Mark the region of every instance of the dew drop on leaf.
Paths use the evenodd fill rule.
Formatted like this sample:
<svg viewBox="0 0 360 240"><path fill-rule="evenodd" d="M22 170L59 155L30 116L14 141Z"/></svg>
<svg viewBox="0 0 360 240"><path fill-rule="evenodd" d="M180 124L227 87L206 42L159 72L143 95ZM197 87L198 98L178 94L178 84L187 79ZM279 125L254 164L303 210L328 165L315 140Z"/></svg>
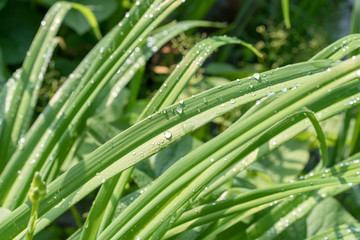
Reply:
<svg viewBox="0 0 360 240"><path fill-rule="evenodd" d="M183 110L181 107L176 107L176 111L180 114L184 111Z"/></svg>
<svg viewBox="0 0 360 240"><path fill-rule="evenodd" d="M256 73L252 76L257 80L261 79L260 78L260 74L258 73Z"/></svg>
<svg viewBox="0 0 360 240"><path fill-rule="evenodd" d="M164 133L164 135L166 139L170 139L172 136L171 132L167 131Z"/></svg>

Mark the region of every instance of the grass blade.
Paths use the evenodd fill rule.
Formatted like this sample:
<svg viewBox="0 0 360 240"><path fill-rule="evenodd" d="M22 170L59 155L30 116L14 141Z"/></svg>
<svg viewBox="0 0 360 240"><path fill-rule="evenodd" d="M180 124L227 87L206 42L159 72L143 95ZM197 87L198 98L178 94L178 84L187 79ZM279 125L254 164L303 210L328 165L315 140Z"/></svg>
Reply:
<svg viewBox="0 0 360 240"><path fill-rule="evenodd" d="M252 92L258 89L267 88L268 84L266 81L259 83L252 88L248 88L250 80L252 83L255 79L242 79L243 83L235 82L221 88L216 88L211 91L200 94L193 99L186 100L185 103L187 107L183 112L180 119L175 110L179 105L172 106L166 110L170 115L156 114L151 116L151 119L144 120L141 124L138 124L113 139L83 160L83 163L76 166L50 184L48 196L43 201L44 205L40 204L40 212L41 216L38 223L39 229L47 225L49 221L75 203L92 190L101 184L95 174L106 169L107 175L100 176L110 177L121 171L135 164L131 152L135 150L144 152L144 158L158 152L159 148L152 145L151 142L157 142L163 138L164 129L170 129L171 125L174 126L178 123L178 127L171 130L175 140L180 136L188 134L193 130L217 116L238 106L246 102L253 101L267 95L267 89L259 90L256 96L244 98L240 97L247 92ZM309 68L314 72L327 69L331 61L319 61L321 62L301 64L289 67L283 69L292 74L285 79L287 80L296 77L307 75ZM24 226L20 216L25 216L29 214L27 204L24 204L15 211L12 215L8 217L9 222L16 221L18 226ZM280 69L276 71L271 71L266 74L268 80L273 82L273 87L277 83L281 83L283 70ZM143 148L137 148L138 139L127 138L126 136L137 136L137 134L132 134L133 131L141 133L139 137L145 139L149 139ZM194 115L202 115L215 106L217 110L208 112L208 117L199 117L190 121L201 125L182 125ZM4 233L9 233L10 229L4 221L1 228ZM229 102L234 98L236 103L222 106L222 102ZM129 152L129 158L116 162L115 161L125 155ZM120 146L124 147L126 142L127 146L121 150ZM111 163L119 163L115 165L110 167ZM223 96L219 103L219 95ZM62 191L58 193L60 186ZM203 98L208 99L205 103ZM81 176L79 177L78 172L81 172ZM70 176L77 176L75 179ZM282 87L278 87L280 92ZM197 106L201 113L199 114ZM309 80L312 76L307 77ZM345 67L342 71L346 71ZM259 94L262 90L263 94ZM87 166L85 170L83 166ZM65 199L62 203L61 199ZM57 204L58 208L54 208Z"/></svg>
<svg viewBox="0 0 360 240"><path fill-rule="evenodd" d="M115 27L111 37L116 37L119 39L111 39L112 44L120 40L118 49L113 49L104 53L104 48L109 46L107 45L100 47L100 57L97 56L99 60L95 61L84 77L74 93L58 113L54 116L55 119L42 136L40 135L41 139L35 139L38 143L37 148L26 151L22 150L13 156L14 165L11 164L3 177L4 181L0 183L0 187L5 192L11 191L6 197L4 201L4 205L12 209L24 201L28 186L27 182L29 182L35 170L39 169L46 161L50 161L49 154L54 150L56 154L58 153L54 148L62 149L68 147L61 144L69 144L64 135L76 136L87 114L90 114L94 109L91 108L91 104L96 98L114 75L116 75L121 65L128 64L127 59L135 50L141 42L139 40L147 36L155 26L182 2L178 0L174 0L164 3L157 0L154 6L161 5L161 11L151 8L145 13L147 6L151 1L134 7L121 23L121 27ZM20 164L23 164L26 159L28 160L22 169L21 178L15 179L10 169L21 169ZM152 14L155 19L147 18L139 18L144 14ZM127 38L120 34L117 37L114 33L120 33L122 30L127 33ZM24 157L25 154L29 154L28 151L32 151L30 156ZM133 26L133 20L138 22L136 26ZM91 71L96 71L97 74L93 75ZM131 49L124 52L123 49ZM59 138L63 140L59 144ZM36 161L31 162L34 158ZM8 189L12 186L12 190Z"/></svg>
<svg viewBox="0 0 360 240"><path fill-rule="evenodd" d="M237 130L231 128L232 131L223 134L199 148L193 153L196 157L194 158L191 153L182 160L175 164L157 180L160 184L155 184L156 182L131 205L101 234L99 238L107 238L111 236L119 237L123 236L132 237L136 236L145 237L154 229L161 224L160 218L168 217L169 212L174 212L174 208L179 208L195 194L203 188L212 177L231 164L239 150L235 151L233 156L227 156L228 162L218 161L212 162L208 160L211 154L214 159L224 158L223 154L220 150L218 154L209 153L208 143L214 149L220 149L223 144L231 139L231 143L226 147L229 149L238 145L240 142L235 141L234 135L238 136L243 130L248 129L252 131L266 123L264 122L256 127L257 122L252 119L247 121L242 121L241 127ZM154 218L147 218L151 212L155 210L154 207L159 205L167 196L175 196L172 200L169 199L163 209L164 213L157 213ZM276 104L278 110L282 108L280 106L287 103L281 102L280 98L263 108L263 111L253 113L258 115L264 114L266 108L270 108L271 104ZM141 233L136 233L134 226L135 223L142 226ZM352 79L355 75L354 71L348 80L347 76L341 80L336 80L338 83ZM193 159L199 159L198 167L195 167ZM193 170L181 177L179 176L187 171L185 169ZM144 228L145 219L151 222ZM239 137L239 141L243 144L247 141ZM318 75L330 75L327 71ZM173 185L169 183L175 178L176 180ZM248 140L253 138L254 135L247 137ZM182 191L181 188L186 183L186 187ZM128 229L132 229L132 233L126 232ZM303 100L310 100L308 95ZM315 97L319 97L319 94L309 96ZM146 197L152 200L149 203L146 199ZM301 105L302 100L295 103ZM196 179L189 183L190 179L196 178ZM162 190L166 185L168 190ZM270 125L273 125L276 121L274 120ZM308 87L304 89L308 93ZM323 89L325 95L327 90ZM350 60L353 64L356 61ZM288 97L287 102L291 102ZM280 117L278 112L276 117ZM137 213L136 217L132 213ZM296 94L290 97L296 97ZM311 86L310 82L307 87ZM207 171L203 171L208 167ZM176 193L173 191L181 191ZM259 130L261 132L265 129ZM197 174L200 174L197 178Z"/></svg>
<svg viewBox="0 0 360 240"><path fill-rule="evenodd" d="M345 224L347 225L341 225L334 228L328 230L315 236L306 239L308 240L312 240L331 239L337 239L340 237L343 239L359 239L360 237L359 231L360 225L360 224L349 224L351 225Z"/></svg>
<svg viewBox="0 0 360 240"><path fill-rule="evenodd" d="M291 28L290 15L289 4L289 0L283 0L281 1L283 14L286 28L289 29Z"/></svg>
<svg viewBox="0 0 360 240"><path fill-rule="evenodd" d="M360 34L351 34L336 41L321 51L309 60L332 59L341 59L360 47Z"/></svg>

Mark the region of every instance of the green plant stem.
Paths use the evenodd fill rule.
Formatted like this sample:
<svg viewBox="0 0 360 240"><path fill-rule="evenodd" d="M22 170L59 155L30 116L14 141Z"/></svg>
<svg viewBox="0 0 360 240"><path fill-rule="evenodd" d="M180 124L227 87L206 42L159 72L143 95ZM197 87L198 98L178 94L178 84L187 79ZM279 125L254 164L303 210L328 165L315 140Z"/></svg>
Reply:
<svg viewBox="0 0 360 240"><path fill-rule="evenodd" d="M132 173L132 171L124 171L121 175L119 179L118 179L115 188L114 186L113 194L111 198L106 207L103 218L100 224L98 233L100 233L110 224L113 219L115 212L116 209L118 205L119 201L123 195L125 188L126 185Z"/></svg>
<svg viewBox="0 0 360 240"><path fill-rule="evenodd" d="M42 180L39 172L35 172L31 186L28 196L32 204L31 211L30 219L28 223L28 226L25 239L27 240L31 240L33 237L38 217L38 213L40 201L46 194L46 186L44 182Z"/></svg>
<svg viewBox="0 0 360 240"><path fill-rule="evenodd" d="M289 4L289 0L283 0L281 1L282 5L282 9L285 23L286 28L289 29L291 28L290 15Z"/></svg>
<svg viewBox="0 0 360 240"><path fill-rule="evenodd" d="M37 202L33 202L31 210L31 216L29 221L26 235L25 240L32 240L33 238L34 233L37 219L38 219L38 213L39 205L39 201L35 201Z"/></svg>
<svg viewBox="0 0 360 240"><path fill-rule="evenodd" d="M83 225L81 218L78 211L75 206L72 206L70 209L71 212L74 218L76 223L79 228Z"/></svg>
<svg viewBox="0 0 360 240"><path fill-rule="evenodd" d="M349 134L349 130L352 112L351 110L348 110L344 115L342 123L339 130L338 137L335 144L329 165L330 166L334 165L335 164L345 158L345 152L346 140Z"/></svg>
<svg viewBox="0 0 360 240"><path fill-rule="evenodd" d="M316 169L317 171L324 168L328 166L328 154L326 140L324 133L314 113L308 109L306 107L304 110L304 113L311 122L316 132L320 145L321 160L317 166Z"/></svg>
<svg viewBox="0 0 360 240"><path fill-rule="evenodd" d="M360 33L360 0L354 0L354 3L352 11L352 16L350 29L350 33L354 34L355 33Z"/></svg>
<svg viewBox="0 0 360 240"><path fill-rule="evenodd" d="M352 139L350 145L350 155L354 154L360 150L360 107L358 107L357 110L357 114L355 120L356 118L354 129L352 136Z"/></svg>

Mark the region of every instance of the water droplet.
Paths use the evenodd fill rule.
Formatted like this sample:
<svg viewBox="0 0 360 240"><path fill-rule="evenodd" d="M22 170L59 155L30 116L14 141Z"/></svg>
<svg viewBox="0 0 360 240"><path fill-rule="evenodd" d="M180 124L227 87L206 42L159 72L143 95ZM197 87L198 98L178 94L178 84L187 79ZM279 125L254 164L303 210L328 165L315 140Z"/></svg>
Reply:
<svg viewBox="0 0 360 240"><path fill-rule="evenodd" d="M164 135L166 139L170 139L172 136L171 132L167 131L164 133Z"/></svg>
<svg viewBox="0 0 360 240"><path fill-rule="evenodd" d="M180 115L183 111L183 109L182 108L178 106L177 108L176 106L176 110Z"/></svg>
<svg viewBox="0 0 360 240"><path fill-rule="evenodd" d="M261 79L260 78L260 74L258 73L256 73L252 76L257 80Z"/></svg>

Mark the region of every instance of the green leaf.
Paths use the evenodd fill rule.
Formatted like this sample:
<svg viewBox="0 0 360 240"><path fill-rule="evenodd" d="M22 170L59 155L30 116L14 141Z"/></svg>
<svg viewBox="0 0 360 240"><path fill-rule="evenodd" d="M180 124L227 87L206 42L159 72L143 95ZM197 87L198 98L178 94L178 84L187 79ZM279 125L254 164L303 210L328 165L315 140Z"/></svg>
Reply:
<svg viewBox="0 0 360 240"><path fill-rule="evenodd" d="M253 238L271 239L277 236L281 236L282 232L287 231L289 226L305 216L319 203L325 199L345 191L353 185L349 184L348 186L324 188L310 194L304 194L300 196L297 196L281 203L274 207L268 212L250 226L247 231L249 236ZM305 176L302 176L298 179L318 179L323 178L329 175L337 174L342 175L344 170L348 174L353 171L347 168L349 166L357 168L359 154L357 154L339 164L332 169L327 169L317 173L310 173Z"/></svg>
<svg viewBox="0 0 360 240"><path fill-rule="evenodd" d="M282 0L282 8L285 24L286 28L289 29L291 28L290 15L289 4L289 0Z"/></svg>
<svg viewBox="0 0 360 240"><path fill-rule="evenodd" d="M137 54L142 58L141 53L145 54L145 57L148 58L150 53L156 50L161 44L165 43L166 39L182 30L185 26L186 31L190 27L212 25L216 25L216 24L200 21L189 21L171 25L169 25L161 28L161 30L157 30L154 35L148 38L148 42L145 48L140 48ZM108 190L103 193L103 188L100 189L100 193L95 200L95 205L90 209L90 214L88 219L93 218L99 219L99 215L102 216L103 211L101 211L97 205L102 205L108 201L109 201L110 197L117 199L119 199L122 194L121 186L124 187L134 168L132 167L119 176L114 177L104 184L104 188ZM164 94L168 93L170 88L167 88L162 95L157 94L147 106L138 119L142 119L147 115L152 113L154 109L161 107L170 105L175 99L168 101L168 103L164 103L165 101ZM148 175L136 169L134 173L134 179L138 186L143 186L153 180ZM94 229L92 230L84 230L81 235L82 239L91 238L95 235L95 231L96 225L92 224L99 224L99 220L91 221L87 221L90 226L88 229ZM107 226L106 222L110 222L113 210L113 204L109 205L105 210L107 213L107 217L105 214L103 223L101 227L105 228ZM173 88L177 90L177 94L181 91L185 84L180 85L181 82L186 82L189 78L182 78L183 80L176 83L181 87ZM164 87L170 86L177 81L171 77L164 83ZM190 76L194 73L198 66L188 72ZM111 190L111 188L115 188L119 187L118 191ZM110 191L113 192L112 196L106 193ZM181 62L185 62L188 59L186 59ZM196 56L194 53L191 57ZM169 30L172 34L168 34ZM142 65L141 61L138 65ZM160 94L163 90L159 90ZM136 155L135 151L132 155ZM117 88L121 89L118 85ZM142 152L139 153L143 156ZM171 132L170 137L171 139Z"/></svg>
<svg viewBox="0 0 360 240"><path fill-rule="evenodd" d="M92 11L88 8L87 8L80 4L74 3L72 3L72 8L77 10L80 12L74 12L74 15L76 16L76 14L85 17L88 23L94 32L95 36L99 39L101 39L101 33L98 25L98 21L95 17ZM80 28L83 21L76 19L77 21L74 21L75 19L71 19L71 15L68 17L70 18L69 22L72 23L76 22L76 28ZM102 4L102 8L103 6L105 9L106 4ZM101 3L108 2L109 2L109 0L105 1L104 1ZM89 3L89 1L84 1L87 3ZM112 6L114 10L116 7ZM78 18L79 17L75 17L74 18ZM65 21L66 23L66 18Z"/></svg>
<svg viewBox="0 0 360 240"><path fill-rule="evenodd" d="M2 208L1 206L0 211L0 221L4 218L12 212L8 209L6 208Z"/></svg>
<svg viewBox="0 0 360 240"><path fill-rule="evenodd" d="M294 179L299 175L307 162L309 158L308 147L308 143L295 140L291 140L274 151L259 162L262 166L266 174L270 177L273 182L278 183L284 183ZM277 144L276 139L270 144ZM249 168L252 169L252 167Z"/></svg>
<svg viewBox="0 0 360 240"><path fill-rule="evenodd" d="M134 168L133 174L134 178L134 182L136 183L138 187L143 188L150 184L153 180L154 182L154 178L150 177L148 173L147 175L146 172L140 170L136 167L137 168Z"/></svg>
<svg viewBox="0 0 360 240"><path fill-rule="evenodd" d="M357 224L353 224L347 225L347 224L334 227L322 233L310 238L307 238L307 240L314 240L333 239L340 239L338 238L347 239L359 239L360 235L359 233L360 223L355 223Z"/></svg>
<svg viewBox="0 0 360 240"><path fill-rule="evenodd" d="M360 47L360 34L351 34L340 39L331 44L311 58L310 60L329 59L341 59L345 57L347 55Z"/></svg>
<svg viewBox="0 0 360 240"><path fill-rule="evenodd" d="M123 65L127 68L134 65L128 63L129 57L141 43L138 39L142 39L148 35L154 27L182 2L178 0L173 0L162 4L161 10L151 9L155 19L145 18L139 19L146 10L148 5L144 4L138 5L130 11L129 18L124 18L122 22L111 31L93 50L68 79L69 83L64 85L60 91L58 96L53 97L48 107L42 114L34 124L31 130L27 133L26 140L31 143L36 141L38 144L35 150L32 144L26 144L14 154L8 168L22 169L22 179L17 181L15 176L11 174L12 170L5 170L4 175L4 179L8 179L13 184L3 184L3 186L8 192L12 186L12 193L7 195L6 205L11 205L14 207L19 204L24 200L28 186L25 182L30 182L32 174L38 169L44 165L52 164L51 158L56 158L61 152L59 149L66 149L81 130L86 115L90 115L96 108L98 101L94 101L112 78L116 80L123 75L118 71ZM35 163L30 161L35 157L38 158ZM133 25L134 21L139 21L135 28ZM92 71L98 73L93 76ZM5 144L0 146L6 148ZM54 135L53 133L54 128L56 130ZM124 31L126 35L120 33ZM8 117L13 115L7 114ZM87 69L86 73L83 72Z"/></svg>
<svg viewBox="0 0 360 240"><path fill-rule="evenodd" d="M188 136L181 141L157 154L153 157L150 158L150 161L153 166L156 176L160 176L162 174L172 165L182 157L189 153L190 152L194 149L198 147L202 144L202 142L193 137L189 136Z"/></svg>
<svg viewBox="0 0 360 240"><path fill-rule="evenodd" d="M100 2L96 0L77 0L74 4L76 9L81 10L82 14L76 11L70 11L69 15L65 18L65 24L74 30L79 34L83 34L93 28L93 30L97 29L97 22L102 22L107 19L116 11L118 7L118 3L114 0L103 0ZM53 0L45 0L44 3L48 5L52 5L57 1ZM101 38L100 31L96 30L95 35L98 39ZM89 14L89 10L94 14L95 18ZM84 18L84 14L86 17L87 19ZM81 7L86 6L87 8ZM77 7L82 6L79 8Z"/></svg>
<svg viewBox="0 0 360 240"><path fill-rule="evenodd" d="M240 69L239 69L232 65L227 63L217 62L212 62L208 64L207 64L205 68L205 72L210 75L227 77L225 78L232 79L243 78L257 72L265 70L265 69L258 68L252 67L244 67Z"/></svg>
<svg viewBox="0 0 360 240"><path fill-rule="evenodd" d="M352 18L351 22L350 33L360 33L360 2L359 0L355 0L354 3L352 11Z"/></svg>
<svg viewBox="0 0 360 240"><path fill-rule="evenodd" d="M8 70L3 56L3 52L0 44L0 88L3 88L5 82L6 82L10 75L9 70Z"/></svg>
<svg viewBox="0 0 360 240"><path fill-rule="evenodd" d="M316 206L315 207L310 214L307 219L307 237L311 237L331 228L344 224L356 224L358 221L346 211L342 205L334 198L328 198Z"/></svg>
<svg viewBox="0 0 360 240"><path fill-rule="evenodd" d="M280 97L251 115L247 117L238 123L240 125L235 124L225 132L200 147L175 164L156 181L138 198L100 235L100 238L127 236L134 236L147 237L155 228L161 224L161 219L165 216L169 218L165 222L171 221L172 213L205 187L208 182L215 176L227 168L231 167L232 163L241 156L241 150L240 146L253 139L255 135L247 135L246 129L251 129L250 133L257 129L259 134L275 124L279 119L288 116L289 112L283 110L282 115L279 115L281 107L291 103L291 98L301 97L296 94L291 95L284 95L285 101ZM306 87L297 89L298 94L302 93L308 96L296 102L297 106L304 106L302 102L315 97L319 97L322 95L308 95L309 88L311 86L317 88L307 81ZM277 106L278 114L273 115L273 119L269 117L266 121L260 122L254 121L254 115L258 116L266 113L265 108L269 114L273 113L272 105ZM154 207L165 201L164 198L168 199L166 204L157 215L153 215ZM338 84L348 78L346 77L334 81L328 86L320 90L324 94L328 95L328 88L333 84ZM150 221L146 228L142 227L138 234L132 226L136 222L143 227L144 221ZM325 75L330 76L329 72L325 72L313 75L309 78ZM332 74L338 71L341 64L336 67L332 68L331 76L336 77ZM331 81L326 79L316 78L319 85L323 81ZM221 147L226 143L227 152L221 151ZM153 218L144 218L145 215L150 216L156 216ZM353 71L352 75L349 80L354 78L355 73ZM143 198L151 198L149 203ZM290 110L295 111L293 106L286 110ZM214 162L208 159L214 157ZM355 63L357 61L351 60L349 62ZM126 224L127 228L121 228ZM128 232L131 227L132 233ZM243 145L244 148L250 145ZM195 163L194 159L199 159ZM183 103L188 106L187 102ZM237 125L238 129L233 126ZM244 135L240 134L245 131ZM226 107L225 103L222 107ZM130 221L129 225L126 221ZM162 190L161 194L158 193Z"/></svg>

